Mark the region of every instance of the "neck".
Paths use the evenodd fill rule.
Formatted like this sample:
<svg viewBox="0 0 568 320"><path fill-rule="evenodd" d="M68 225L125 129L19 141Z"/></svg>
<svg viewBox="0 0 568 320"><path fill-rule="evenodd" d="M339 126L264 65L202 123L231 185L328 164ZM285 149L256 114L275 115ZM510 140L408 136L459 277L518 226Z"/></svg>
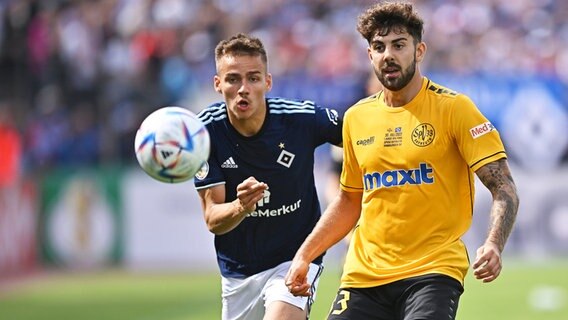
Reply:
<svg viewBox="0 0 568 320"><path fill-rule="evenodd" d="M267 107L265 103L263 106L248 118L242 119L233 118L229 112L229 121L236 131L242 135L242 136L249 137L253 136L258 133L261 129L265 120L266 115L267 111Z"/></svg>
<svg viewBox="0 0 568 320"><path fill-rule="evenodd" d="M422 81L423 77L419 71L417 70L415 74L412 78L410 82L403 88L397 91L392 91L386 88L385 87L383 91L384 99L385 104L390 107L398 107L403 106L409 103L413 98L417 96L420 91L422 87Z"/></svg>

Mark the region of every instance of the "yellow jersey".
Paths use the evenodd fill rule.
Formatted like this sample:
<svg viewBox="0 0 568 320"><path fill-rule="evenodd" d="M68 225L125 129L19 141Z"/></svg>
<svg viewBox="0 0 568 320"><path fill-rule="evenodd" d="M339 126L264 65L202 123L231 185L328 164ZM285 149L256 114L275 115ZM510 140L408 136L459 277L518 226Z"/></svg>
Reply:
<svg viewBox="0 0 568 320"><path fill-rule="evenodd" d="M382 92L361 100L346 111L343 126L344 159L341 177L341 188L348 192L362 192L362 210L358 225L353 233L347 255L340 287L372 287L415 276L434 273L445 274L463 283L469 264L466 248L460 237L469 229L472 220L474 197L474 171L487 163L507 157L499 135L494 126L486 119L467 96L457 93L423 78L422 90L406 105L399 107L389 107L384 102Z"/></svg>

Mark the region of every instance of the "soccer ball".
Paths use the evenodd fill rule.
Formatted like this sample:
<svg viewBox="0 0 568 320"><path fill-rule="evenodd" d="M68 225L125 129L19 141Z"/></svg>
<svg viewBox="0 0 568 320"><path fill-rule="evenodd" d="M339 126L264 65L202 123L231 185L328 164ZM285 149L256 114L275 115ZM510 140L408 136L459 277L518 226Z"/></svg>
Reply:
<svg viewBox="0 0 568 320"><path fill-rule="evenodd" d="M193 177L208 160L210 149L210 138L207 129L195 114L184 108L172 106L167 106L154 111L143 120L136 134L135 141L135 151L138 162L142 169L151 177L162 182L173 183L183 182Z"/></svg>

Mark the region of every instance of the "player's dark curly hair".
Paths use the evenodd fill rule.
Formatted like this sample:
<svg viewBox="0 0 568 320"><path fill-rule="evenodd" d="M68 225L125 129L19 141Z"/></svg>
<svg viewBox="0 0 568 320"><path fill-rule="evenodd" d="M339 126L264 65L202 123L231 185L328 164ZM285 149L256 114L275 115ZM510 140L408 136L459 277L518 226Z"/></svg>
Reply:
<svg viewBox="0 0 568 320"><path fill-rule="evenodd" d="M378 3L370 7L363 13L359 16L358 21L357 29L369 44L375 35L384 36L391 32L400 33L405 31L413 37L415 44L422 41L423 27L423 21L416 11L414 11L412 3L400 2L392 2L391 1Z"/></svg>
<svg viewBox="0 0 568 320"><path fill-rule="evenodd" d="M267 65L267 55L263 43L257 38L243 33L239 33L227 39L219 42L215 49L215 59L217 63L220 58L226 55L241 55L260 56L264 64Z"/></svg>

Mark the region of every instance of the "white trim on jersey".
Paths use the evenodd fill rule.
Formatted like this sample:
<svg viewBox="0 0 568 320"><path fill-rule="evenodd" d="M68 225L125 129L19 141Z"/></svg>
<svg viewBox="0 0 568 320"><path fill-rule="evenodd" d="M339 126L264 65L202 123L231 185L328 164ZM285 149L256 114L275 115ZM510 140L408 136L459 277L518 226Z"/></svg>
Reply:
<svg viewBox="0 0 568 320"><path fill-rule="evenodd" d="M310 106L314 108L315 104L314 102L309 100L297 101L288 99L280 98L267 98L268 102L271 103L278 105L282 105L283 104L290 107L297 106Z"/></svg>
<svg viewBox="0 0 568 320"><path fill-rule="evenodd" d="M278 98L268 98L269 108L269 112L272 114L291 114L298 113L315 114L315 104L310 101L297 101L289 100Z"/></svg>
<svg viewBox="0 0 568 320"><path fill-rule="evenodd" d="M227 104L223 103L217 106L213 106L203 110L203 111L198 114L198 118L202 121L204 125L206 125L213 121L216 121L221 120L227 118L226 107L226 105Z"/></svg>
<svg viewBox="0 0 568 320"><path fill-rule="evenodd" d="M195 187L196 190L198 190L210 188L215 186L220 185L226 184L226 182L224 181L220 181L222 182L217 182L202 186L198 187Z"/></svg>
<svg viewBox="0 0 568 320"><path fill-rule="evenodd" d="M267 100L269 107L269 112L272 114L293 114L298 113L311 114L315 114L315 103L308 100L300 101L290 100L282 98L268 98ZM220 103L219 105L211 106L205 109L198 114L198 118L206 125L213 121L218 121L227 118L227 108L226 103Z"/></svg>
<svg viewBox="0 0 568 320"><path fill-rule="evenodd" d="M279 110L270 109L270 113L273 114L294 114L299 113L314 114L315 112L315 110Z"/></svg>

